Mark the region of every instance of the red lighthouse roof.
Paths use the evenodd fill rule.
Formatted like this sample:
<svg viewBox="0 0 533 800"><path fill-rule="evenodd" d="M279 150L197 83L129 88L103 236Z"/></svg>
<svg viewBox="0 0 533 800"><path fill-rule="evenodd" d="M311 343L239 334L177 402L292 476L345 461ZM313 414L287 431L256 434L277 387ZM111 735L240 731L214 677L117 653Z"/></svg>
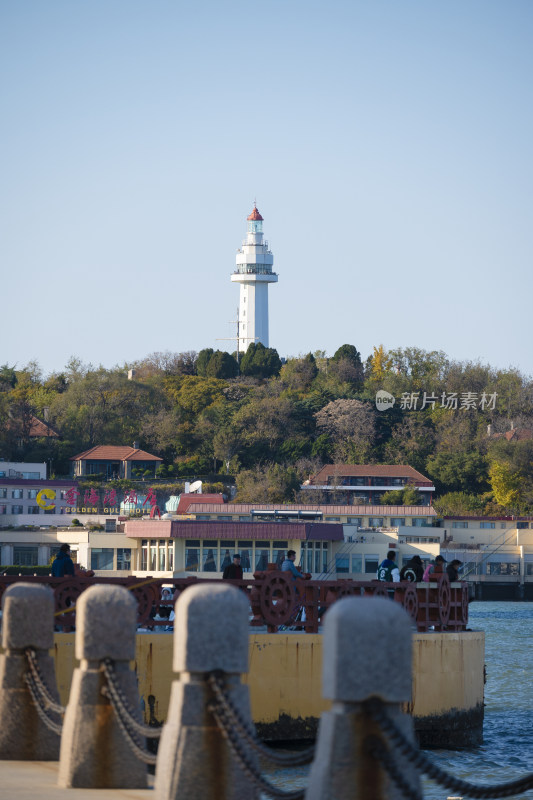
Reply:
<svg viewBox="0 0 533 800"><path fill-rule="evenodd" d="M248 221L254 221L263 220L263 218L260 214L256 206L254 204L254 208L252 212L247 218Z"/></svg>

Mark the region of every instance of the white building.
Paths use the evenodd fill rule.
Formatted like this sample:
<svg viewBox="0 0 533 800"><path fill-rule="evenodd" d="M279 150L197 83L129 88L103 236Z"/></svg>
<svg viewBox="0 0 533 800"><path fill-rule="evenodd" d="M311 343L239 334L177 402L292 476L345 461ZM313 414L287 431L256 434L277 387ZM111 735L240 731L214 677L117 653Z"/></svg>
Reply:
<svg viewBox="0 0 533 800"><path fill-rule="evenodd" d="M263 241L263 219L255 205L247 220L247 236L243 243L242 248L237 251L235 272L231 276L232 281L241 284L238 320L238 352L245 352L251 342L261 342L265 347L269 347L268 302L268 284L278 282L278 275L272 271L273 263L273 255L268 246L268 242Z"/></svg>

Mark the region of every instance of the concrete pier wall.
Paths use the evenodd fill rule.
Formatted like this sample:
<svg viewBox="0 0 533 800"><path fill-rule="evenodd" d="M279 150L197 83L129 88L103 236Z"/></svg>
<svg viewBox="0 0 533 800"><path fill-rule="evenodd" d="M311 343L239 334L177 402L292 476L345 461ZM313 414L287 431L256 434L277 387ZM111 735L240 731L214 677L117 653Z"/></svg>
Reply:
<svg viewBox="0 0 533 800"><path fill-rule="evenodd" d="M476 631L458 633L413 633L413 689L410 709L421 744L426 747L461 747L478 745L482 739L484 680L484 633ZM284 740L314 738L320 713L330 707L322 698L321 682L322 670L322 636L296 633L258 634L250 634L248 679L253 719L261 736L270 740ZM146 723L160 724L165 720L169 702L172 677L172 636L167 634L138 634L136 642L136 668ZM74 653L74 634L54 634L57 681L62 703L66 705L73 670L76 665ZM391 652L390 669L394 670L394 654Z"/></svg>

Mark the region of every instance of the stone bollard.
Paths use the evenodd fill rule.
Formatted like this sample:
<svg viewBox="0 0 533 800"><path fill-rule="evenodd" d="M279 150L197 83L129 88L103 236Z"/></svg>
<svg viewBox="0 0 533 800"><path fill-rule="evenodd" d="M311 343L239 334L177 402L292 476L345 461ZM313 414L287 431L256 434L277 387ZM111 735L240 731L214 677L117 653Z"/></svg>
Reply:
<svg viewBox="0 0 533 800"><path fill-rule="evenodd" d="M244 719L251 722L248 686L241 683L241 674L248 671L248 621L249 605L243 593L233 586L211 584L188 588L179 598L176 605L173 666L174 671L180 673L179 679L173 682L167 719L161 736L156 769L155 793L158 800L238 800L244 798L251 800L259 796L252 783L240 769L207 706L213 697L206 680L206 674L217 669L223 671L226 691Z"/></svg>
<svg viewBox="0 0 533 800"><path fill-rule="evenodd" d="M147 768L133 752L120 727L110 701L100 693L106 684L102 662L107 658L112 659L114 669L127 702L137 713L137 721L141 722L136 674L130 669L129 662L135 658L137 603L132 594L121 586L95 585L81 594L76 607L76 625L75 654L81 663L74 671L67 710L65 716L61 745L58 783L59 787L102 788L147 788Z"/></svg>
<svg viewBox="0 0 533 800"><path fill-rule="evenodd" d="M59 735L50 730L41 719L25 679L29 669L24 650L30 646L36 653L40 675L52 698L59 704L53 659L48 652L54 645L53 633L55 604L53 591L48 587L31 583L18 582L8 588L2 597L2 645L5 651L0 658L0 759L45 761L58 759L60 742ZM54 716L54 721L60 723L60 717Z"/></svg>
<svg viewBox="0 0 533 800"><path fill-rule="evenodd" d="M323 696L333 701L331 710L321 715L315 757L311 770L306 800L324 800L329 797L338 800L399 800L404 796L390 779L379 761L368 752L368 737L388 742L380 728L365 711L360 703L375 695L384 702L384 709L407 739L414 741L413 719L402 712L402 705L411 699L412 641L412 622L400 605L381 598L345 598L336 602L327 612L324 627ZM418 774L406 759L393 753L394 762L409 786L420 791Z"/></svg>

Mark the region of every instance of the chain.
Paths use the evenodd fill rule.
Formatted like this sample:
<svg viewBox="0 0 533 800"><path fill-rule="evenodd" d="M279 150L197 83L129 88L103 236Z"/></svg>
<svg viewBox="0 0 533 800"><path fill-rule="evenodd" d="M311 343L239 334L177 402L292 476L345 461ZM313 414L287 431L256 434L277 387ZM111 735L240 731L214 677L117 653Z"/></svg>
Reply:
<svg viewBox="0 0 533 800"><path fill-rule="evenodd" d="M279 766L299 766L311 763L314 757L315 750L314 746L295 754L289 754L279 753L268 747L258 740L256 732L241 715L224 689L223 672L215 671L208 676L207 680L215 696L218 703L223 709L226 716L243 739L264 758Z"/></svg>
<svg viewBox="0 0 533 800"><path fill-rule="evenodd" d="M24 677L33 700L35 707L40 718L45 725L45 726L58 735L61 735L62 731L62 723L58 723L52 720L48 715L45 707L41 704L41 700L35 681L30 673L26 673Z"/></svg>
<svg viewBox="0 0 533 800"><path fill-rule="evenodd" d="M382 701L375 697L366 701L363 705L365 709L376 722L380 724L385 733L403 755L424 774L442 786L467 796L484 800L490 800L494 798L510 797L533 788L533 774L529 774L519 779L505 783L491 786L476 785L453 776L436 766L410 742L404 736L388 716L384 709ZM392 780L396 780L390 772ZM380 758L383 753L379 753Z"/></svg>
<svg viewBox="0 0 533 800"><path fill-rule="evenodd" d="M135 712L129 704L118 683L113 667L113 663L111 659L105 659L103 670L108 683L109 693L115 707L119 709L124 719L128 719L129 726L140 736L153 739L157 739L161 737L162 728L143 725L135 719Z"/></svg>
<svg viewBox="0 0 533 800"><path fill-rule="evenodd" d="M236 731L232 727L231 721L227 718L221 705L216 703L210 703L207 708L213 716L233 755L243 771L257 788L269 797L284 800L303 800L305 789L296 790L287 792L274 786L264 778L243 746Z"/></svg>
<svg viewBox="0 0 533 800"><path fill-rule="evenodd" d="M147 752L138 741L135 737L135 733L130 730L125 722L122 718L120 713L114 704L111 697L111 693L107 687L102 687L101 694L111 700L115 713L116 719L128 744L137 757L146 764L154 766L157 762L157 756Z"/></svg>
<svg viewBox="0 0 533 800"><path fill-rule="evenodd" d="M40 672L36 653L34 649L28 648L24 651L26 656L33 680L33 685L38 692L44 704L44 710L49 709L55 713L61 715L65 713L65 707L57 703L49 690L45 684Z"/></svg>
<svg viewBox="0 0 533 800"><path fill-rule="evenodd" d="M382 762L383 765L389 776L407 800L423 800L423 795L415 787L411 787L400 771L385 743L376 736L369 736L365 743L365 749L368 755Z"/></svg>

